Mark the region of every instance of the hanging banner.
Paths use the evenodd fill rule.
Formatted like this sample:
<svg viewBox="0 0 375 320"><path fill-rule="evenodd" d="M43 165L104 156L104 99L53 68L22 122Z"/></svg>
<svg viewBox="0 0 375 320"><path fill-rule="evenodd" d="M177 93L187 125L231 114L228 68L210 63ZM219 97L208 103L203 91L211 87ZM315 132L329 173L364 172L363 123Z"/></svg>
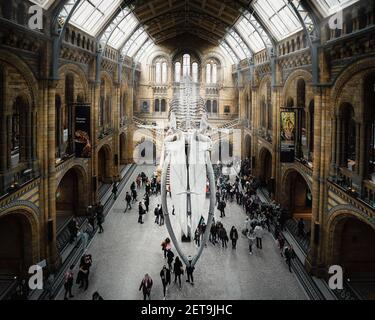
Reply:
<svg viewBox="0 0 375 320"><path fill-rule="evenodd" d="M281 140L280 161L283 163L289 163L294 162L295 154L295 148L296 126L296 115L295 111L287 110L289 111L281 111Z"/></svg>
<svg viewBox="0 0 375 320"><path fill-rule="evenodd" d="M75 153L76 157L81 158L87 158L91 157L92 146L90 136L90 105L80 104L75 106L75 132L74 136L75 144Z"/></svg>

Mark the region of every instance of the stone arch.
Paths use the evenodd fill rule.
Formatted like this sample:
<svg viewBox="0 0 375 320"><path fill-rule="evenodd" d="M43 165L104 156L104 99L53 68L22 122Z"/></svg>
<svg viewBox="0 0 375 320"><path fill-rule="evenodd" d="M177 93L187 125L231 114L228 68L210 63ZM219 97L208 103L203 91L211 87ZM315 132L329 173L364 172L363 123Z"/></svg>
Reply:
<svg viewBox="0 0 375 320"><path fill-rule="evenodd" d="M289 217L298 220L302 218L306 223L311 223L312 215L312 183L308 176L295 165L289 165L284 171L282 176L281 183L282 192L280 200L281 200L281 205L288 210ZM310 230L309 226L307 230Z"/></svg>
<svg viewBox="0 0 375 320"><path fill-rule="evenodd" d="M36 107L39 95L38 92L39 88L38 87L38 83L34 74L23 60L16 55L7 51L0 49L0 63L11 66L17 70L26 82L30 92L29 94L32 102L31 106ZM9 63L11 60L12 64Z"/></svg>
<svg viewBox="0 0 375 320"><path fill-rule="evenodd" d="M87 207L89 203L88 198L89 192L88 187L87 174L85 169L79 165L73 165L64 172L57 181L56 196L56 223L58 231L63 226L74 216L80 216L85 214Z"/></svg>
<svg viewBox="0 0 375 320"><path fill-rule="evenodd" d="M84 97L85 101L89 100L89 90L88 85L87 76L82 68L72 63L69 63L65 64L60 67L58 72L59 76L69 74L67 73L72 73L76 76L78 77L80 84L82 87ZM60 79L60 81L65 81L65 79ZM77 92L76 97L79 93L81 92Z"/></svg>
<svg viewBox="0 0 375 320"><path fill-rule="evenodd" d="M40 258L39 240L40 229L39 225L38 212L39 212L35 205L27 201L17 201L0 209L0 240L2 234L5 238L0 241L0 246L3 244L7 247L0 251L3 256L0 259L0 269L2 273L8 273L14 276L26 276L30 266L38 262Z"/></svg>
<svg viewBox="0 0 375 320"><path fill-rule="evenodd" d="M98 149L97 156L97 165L98 179L99 183L108 184L112 183L113 177L113 153L111 148L109 144L104 144Z"/></svg>
<svg viewBox="0 0 375 320"><path fill-rule="evenodd" d="M252 153L252 138L250 134L246 134L244 138L244 145L243 150L244 150L243 154L244 158L246 158L251 159Z"/></svg>
<svg viewBox="0 0 375 320"><path fill-rule="evenodd" d="M375 219L366 215L356 208L351 205L340 205L331 209L328 214L329 218L327 222L327 240L326 261L327 265L333 265L337 264L343 267L345 276L350 277L354 276L360 271L366 273L370 272L374 276L375 256L372 245L375 238ZM352 250L357 247L359 250ZM368 268L371 263L372 267Z"/></svg>
<svg viewBox="0 0 375 320"><path fill-rule="evenodd" d="M287 77L287 78L284 83L282 94L283 104L285 105L287 101L288 98L293 98L294 102L297 103L297 81L302 78L305 82L306 97L306 101L310 101L314 96L312 90L307 90L311 87L312 81L312 74L309 72L305 70L297 70L293 72ZM296 83L296 85L292 84Z"/></svg>
<svg viewBox="0 0 375 320"><path fill-rule="evenodd" d="M258 156L258 174L260 181L260 182L263 186L267 186L269 184L270 180L272 177L272 153L271 149L267 146L263 146L259 151Z"/></svg>
<svg viewBox="0 0 375 320"><path fill-rule="evenodd" d="M172 64L172 57L167 51L159 49L155 51L150 54L149 55L146 60L146 64L151 66L157 57L162 57L167 60L169 66L170 65Z"/></svg>
<svg viewBox="0 0 375 320"><path fill-rule="evenodd" d="M124 165L128 163L129 162L128 157L128 140L125 132L122 132L119 137L119 161L120 165Z"/></svg>

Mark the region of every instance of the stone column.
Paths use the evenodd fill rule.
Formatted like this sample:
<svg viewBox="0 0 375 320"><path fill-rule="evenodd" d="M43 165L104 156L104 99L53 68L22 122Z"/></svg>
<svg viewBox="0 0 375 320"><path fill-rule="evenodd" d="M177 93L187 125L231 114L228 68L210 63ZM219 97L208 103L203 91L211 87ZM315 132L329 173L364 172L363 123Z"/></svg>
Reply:
<svg viewBox="0 0 375 320"><path fill-rule="evenodd" d="M99 130L99 125L98 127L99 119L99 112L100 90L100 81L96 82L97 81L91 81L89 86L90 88L91 113L91 138L92 144L91 167L91 176L96 178L96 190L92 187L91 194L91 202L95 204L98 200L98 185L97 176L98 172L97 167L97 155L98 151L97 149Z"/></svg>

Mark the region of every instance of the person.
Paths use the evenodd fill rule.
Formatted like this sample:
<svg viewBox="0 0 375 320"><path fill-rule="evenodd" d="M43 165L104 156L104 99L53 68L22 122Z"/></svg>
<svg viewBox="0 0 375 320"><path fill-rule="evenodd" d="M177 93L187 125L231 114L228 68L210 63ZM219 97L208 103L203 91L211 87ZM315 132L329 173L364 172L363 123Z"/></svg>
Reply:
<svg viewBox="0 0 375 320"><path fill-rule="evenodd" d="M249 243L249 254L252 255L252 247L255 241L255 237L254 232L252 229L250 229L247 234L247 236Z"/></svg>
<svg viewBox="0 0 375 320"><path fill-rule="evenodd" d="M232 242L232 249L236 249L236 246L238 238L238 232L236 228L234 227L236 226L232 226L230 233L230 238Z"/></svg>
<svg viewBox="0 0 375 320"><path fill-rule="evenodd" d="M92 300L104 300L97 291L95 291L92 296Z"/></svg>
<svg viewBox="0 0 375 320"><path fill-rule="evenodd" d="M292 245L288 246L285 247L284 254L286 262L288 266L290 272L292 272L291 267L291 262L295 257L295 253Z"/></svg>
<svg viewBox="0 0 375 320"><path fill-rule="evenodd" d="M143 224L144 222L142 221L142 217L145 212L144 213L144 209L142 203L143 202L139 202L139 214L138 223Z"/></svg>
<svg viewBox="0 0 375 320"><path fill-rule="evenodd" d="M166 298L166 292L168 288L168 285L170 285L171 279L171 277L170 270L165 267L167 266L164 265L160 273L161 281L162 279L163 291L163 296L164 296L163 300L167 299Z"/></svg>
<svg viewBox="0 0 375 320"><path fill-rule="evenodd" d="M137 189L140 189L141 187L141 178L140 174L139 174L136 179Z"/></svg>
<svg viewBox="0 0 375 320"><path fill-rule="evenodd" d="M190 255L188 258L188 262L189 262L187 266L186 267L187 278L186 282L191 283L193 286L194 284L193 273L195 269L194 265L193 267L192 264L192 259Z"/></svg>
<svg viewBox="0 0 375 320"><path fill-rule="evenodd" d="M100 201L99 201L95 207L95 210L96 214L97 222L99 229L99 233L102 233L104 230L102 225L104 221L104 208Z"/></svg>
<svg viewBox="0 0 375 320"><path fill-rule="evenodd" d="M129 193L130 192L126 192L126 194L125 199L127 204L126 205L126 209L125 207L124 213L126 212L129 207L129 211L130 210L132 209L131 205L131 201L132 199Z"/></svg>
<svg viewBox="0 0 375 320"><path fill-rule="evenodd" d="M69 293L69 298L73 298L72 290L74 278L74 272L73 274L74 265L71 265L69 269L64 275L64 290L65 288L64 300L68 300L67 294L68 295Z"/></svg>
<svg viewBox="0 0 375 320"><path fill-rule="evenodd" d="M304 232L305 226L303 218L300 218L298 222L298 226L297 224L298 230L298 234L296 234L300 237L304 237L305 231Z"/></svg>
<svg viewBox="0 0 375 320"><path fill-rule="evenodd" d="M151 300L150 296L152 287L153 285L153 281L151 277L147 274L146 273L143 279L142 278L141 284L139 288L139 291L143 290L142 291L144 299L142 300L146 300L147 295L150 301Z"/></svg>
<svg viewBox="0 0 375 320"><path fill-rule="evenodd" d="M146 192L144 199L144 202L146 209L147 214L149 211L149 196Z"/></svg>
<svg viewBox="0 0 375 320"><path fill-rule="evenodd" d="M283 258L283 251L285 243L285 241L282 235L279 232L278 239L277 237L280 253L280 254Z"/></svg>
<svg viewBox="0 0 375 320"><path fill-rule="evenodd" d="M159 207L160 205L158 204L154 210L155 219L155 223L158 224L159 224L159 212L160 208Z"/></svg>
<svg viewBox="0 0 375 320"><path fill-rule="evenodd" d="M215 205L219 203L220 201L220 193L218 190L216 193L216 200Z"/></svg>
<svg viewBox="0 0 375 320"><path fill-rule="evenodd" d="M167 238L162 242L161 247L162 245L162 250L164 254L164 259L168 258L167 257L167 251L168 249L166 248L170 248L170 240L171 239Z"/></svg>
<svg viewBox="0 0 375 320"><path fill-rule="evenodd" d="M260 225L259 222L254 229L254 231L256 238L256 245L258 249L262 249L262 241L263 233L263 229Z"/></svg>
<svg viewBox="0 0 375 320"><path fill-rule="evenodd" d="M224 200L223 200L221 201L220 201L218 205L218 209L220 212L220 216L221 218L225 217L225 210L226 204Z"/></svg>
<svg viewBox="0 0 375 320"><path fill-rule="evenodd" d="M113 184L112 193L114 197L114 200L118 199L117 198L118 187L117 186L117 182L114 182Z"/></svg>
<svg viewBox="0 0 375 320"><path fill-rule="evenodd" d="M198 228L197 228L194 235L194 240L197 247L201 246L200 245L200 233Z"/></svg>
<svg viewBox="0 0 375 320"><path fill-rule="evenodd" d="M227 248L227 245L228 237L226 229L225 230L224 226L221 226L218 232L219 237L222 242L222 247L225 248L223 247Z"/></svg>
<svg viewBox="0 0 375 320"><path fill-rule="evenodd" d="M179 258L178 256L175 258L174 269L175 278L174 283L176 283L178 278L179 282L179 287L181 290L182 285L181 284L181 275L182 275L184 271L183 272L183 267L182 263Z"/></svg>
<svg viewBox="0 0 375 320"><path fill-rule="evenodd" d="M88 281L89 274L90 268L92 264L92 256L88 254L86 254L81 257L81 258L79 270L77 277L76 283L81 285L79 287L79 288L83 288L84 286L84 290L87 290L89 282Z"/></svg>
<svg viewBox="0 0 375 320"><path fill-rule="evenodd" d="M171 249L169 249L166 254L167 256L167 260L168 266L170 271L172 271L172 265L174 258L174 254Z"/></svg>
<svg viewBox="0 0 375 320"><path fill-rule="evenodd" d="M217 231L216 225L213 220L213 222L210 229L210 240L213 245L217 244L216 243L216 239Z"/></svg>
<svg viewBox="0 0 375 320"><path fill-rule="evenodd" d="M131 190L132 194L132 201L133 203L137 201L137 192L135 188Z"/></svg>
<svg viewBox="0 0 375 320"><path fill-rule="evenodd" d="M159 211L159 226L165 225L164 224L164 217L162 205L161 204Z"/></svg>
<svg viewBox="0 0 375 320"><path fill-rule="evenodd" d="M172 215L175 215L175 208L173 204L172 207Z"/></svg>

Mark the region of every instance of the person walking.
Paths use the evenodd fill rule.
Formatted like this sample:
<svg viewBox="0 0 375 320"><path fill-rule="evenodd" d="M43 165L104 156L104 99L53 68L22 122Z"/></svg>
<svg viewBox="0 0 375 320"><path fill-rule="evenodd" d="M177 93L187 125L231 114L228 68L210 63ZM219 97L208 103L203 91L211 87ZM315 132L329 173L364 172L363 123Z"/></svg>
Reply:
<svg viewBox="0 0 375 320"><path fill-rule="evenodd" d="M292 245L285 247L284 254L286 262L288 266L290 272L292 273L291 266L291 262L295 257L295 253Z"/></svg>
<svg viewBox="0 0 375 320"><path fill-rule="evenodd" d="M114 200L118 199L117 198L118 187L117 186L117 182L114 182L113 185L112 189L112 193L114 197Z"/></svg>
<svg viewBox="0 0 375 320"><path fill-rule="evenodd" d="M104 208L100 201L99 201L95 207L96 216L97 220L97 222L99 229L99 233L102 233L104 230L102 226L102 225L104 222Z"/></svg>
<svg viewBox="0 0 375 320"><path fill-rule="evenodd" d="M68 300L67 294L68 295L69 293L69 298L73 298L72 291L74 277L73 268L74 270L74 265L71 265L68 271L65 273L64 278L64 290L65 288L64 300Z"/></svg>
<svg viewBox="0 0 375 320"><path fill-rule="evenodd" d="M160 205L158 204L154 210L155 219L155 223L158 224L159 224L159 215Z"/></svg>
<svg viewBox="0 0 375 320"><path fill-rule="evenodd" d="M236 246L238 238L238 232L236 228L234 227L236 226L232 226L230 233L230 238L232 242L232 249L236 249Z"/></svg>
<svg viewBox="0 0 375 320"><path fill-rule="evenodd" d="M132 194L132 201L134 204L137 200L137 193L136 188L135 188L131 190Z"/></svg>
<svg viewBox="0 0 375 320"><path fill-rule="evenodd" d="M162 279L163 291L163 300L167 299L166 298L166 293L168 289L168 285L170 285L171 279L171 273L169 269L167 269L165 265L164 265L160 273L161 281Z"/></svg>
<svg viewBox="0 0 375 320"><path fill-rule="evenodd" d="M147 214L149 211L149 195L146 193L144 197L144 202Z"/></svg>
<svg viewBox="0 0 375 320"><path fill-rule="evenodd" d="M176 283L178 278L179 284L179 288L181 291L182 286L181 281L181 276L183 273L184 272L182 263L179 258L178 255L175 259L174 268L174 272L175 276L174 283Z"/></svg>
<svg viewBox="0 0 375 320"><path fill-rule="evenodd" d="M159 211L159 226L165 225L164 224L164 217L162 205L161 204Z"/></svg>
<svg viewBox="0 0 375 320"><path fill-rule="evenodd" d="M199 228L197 228L194 235L194 240L197 247L201 246L200 245L200 233Z"/></svg>
<svg viewBox="0 0 375 320"><path fill-rule="evenodd" d="M216 243L217 231L216 225L213 220L213 223L211 224L210 233L210 240L213 245L217 244Z"/></svg>
<svg viewBox="0 0 375 320"><path fill-rule="evenodd" d="M280 233L278 237L278 239L277 237L280 253L280 254L283 258L283 252L285 244L285 240L283 236Z"/></svg>
<svg viewBox="0 0 375 320"><path fill-rule="evenodd" d="M187 266L186 265L186 270L187 278L186 282L191 283L191 285L194 285L194 282L193 273L195 269L196 268L192 266L192 259L190 255L188 258L188 262L189 262Z"/></svg>
<svg viewBox="0 0 375 320"><path fill-rule="evenodd" d="M249 243L249 254L251 255L253 254L252 249L252 247L255 241L255 237L254 232L252 229L250 229L247 234L247 236Z"/></svg>
<svg viewBox="0 0 375 320"><path fill-rule="evenodd" d="M263 233L263 229L259 223L258 223L254 229L254 231L256 238L256 245L258 249L262 249L262 241Z"/></svg>
<svg viewBox="0 0 375 320"><path fill-rule="evenodd" d="M227 245L228 237L226 229L225 230L224 226L220 226L222 227L220 228L218 233L219 235L219 237L222 242L222 246L223 248L227 248Z"/></svg>
<svg viewBox="0 0 375 320"><path fill-rule="evenodd" d="M144 222L142 221L142 217L145 212L144 208L143 207L142 202L139 202L138 210L139 212L138 223L143 224Z"/></svg>
<svg viewBox="0 0 375 320"><path fill-rule="evenodd" d="M170 248L168 251L167 249L167 254L166 252L168 266L170 271L173 272L172 269L172 265L174 258L174 254Z"/></svg>
<svg viewBox="0 0 375 320"><path fill-rule="evenodd" d="M221 200L218 205L218 209L220 212L220 216L221 218L225 217L225 210L226 204L224 200Z"/></svg>
<svg viewBox="0 0 375 320"><path fill-rule="evenodd" d="M151 295L151 290L153 285L153 281L151 277L147 274L146 273L143 279L142 278L141 284L139 288L139 292L140 291L142 290L143 296L143 300L146 300L146 297L148 297L150 301L151 300L150 293Z"/></svg>
<svg viewBox="0 0 375 320"><path fill-rule="evenodd" d="M126 191L125 202L126 200L126 207L124 211L125 214L128 208L130 210L132 209L131 204L132 197L131 196L128 191L127 193Z"/></svg>

